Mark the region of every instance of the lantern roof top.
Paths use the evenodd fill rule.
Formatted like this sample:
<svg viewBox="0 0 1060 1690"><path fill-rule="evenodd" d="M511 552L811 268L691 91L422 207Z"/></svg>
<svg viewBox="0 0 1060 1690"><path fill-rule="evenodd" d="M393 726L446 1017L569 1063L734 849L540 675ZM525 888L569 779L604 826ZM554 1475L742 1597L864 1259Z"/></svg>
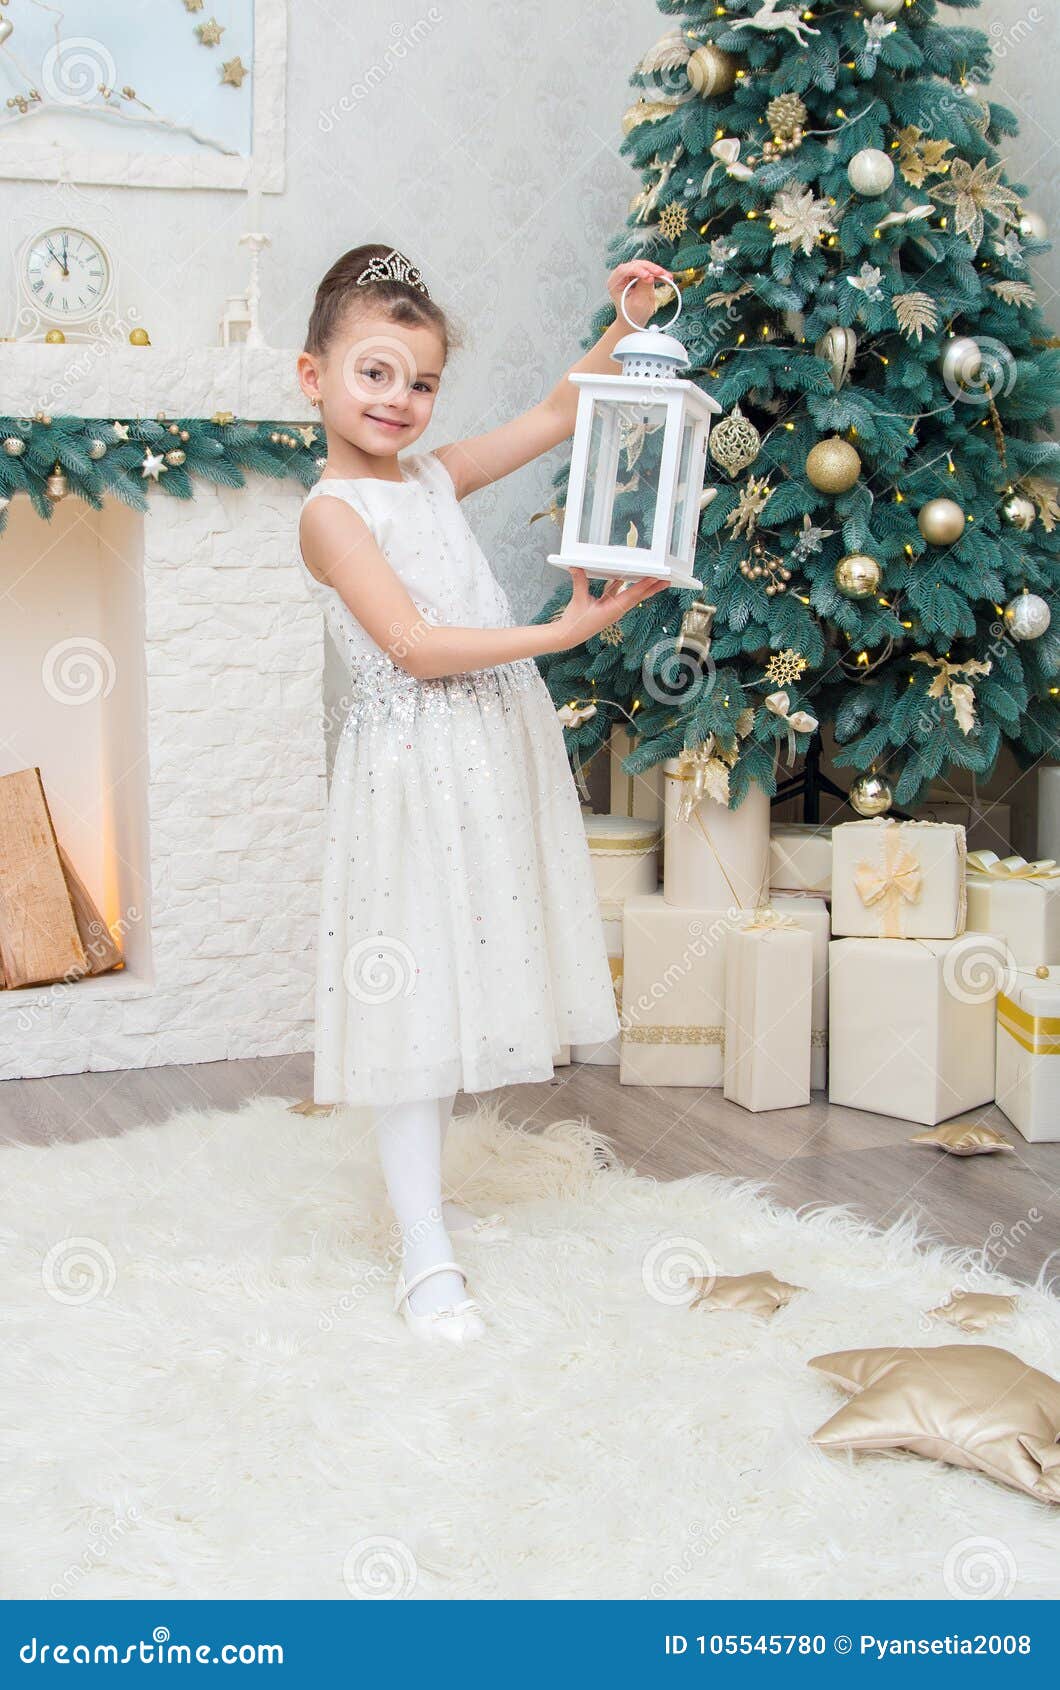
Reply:
<svg viewBox="0 0 1060 1690"><path fill-rule="evenodd" d="M625 368L639 374L639 368L658 374L673 373L690 365L690 359L686 349L681 342L657 325L636 330L619 341L613 350L612 357Z"/></svg>

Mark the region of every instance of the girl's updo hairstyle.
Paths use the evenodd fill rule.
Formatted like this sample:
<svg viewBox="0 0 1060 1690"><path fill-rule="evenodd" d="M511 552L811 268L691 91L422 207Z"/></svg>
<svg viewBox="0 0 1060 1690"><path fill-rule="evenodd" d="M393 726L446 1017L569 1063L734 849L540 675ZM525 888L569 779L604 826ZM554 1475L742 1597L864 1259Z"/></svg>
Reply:
<svg viewBox="0 0 1060 1690"><path fill-rule="evenodd" d="M345 253L329 269L318 286L308 324L304 350L312 355L324 355L331 341L351 311L375 311L394 322L409 326L431 326L440 335L445 356L458 342L446 315L415 279L400 280L387 276L374 276L364 281L359 280L374 264L377 271L385 267L388 259L403 258L394 248L379 244L364 244ZM418 272L404 259L405 271L418 278Z"/></svg>

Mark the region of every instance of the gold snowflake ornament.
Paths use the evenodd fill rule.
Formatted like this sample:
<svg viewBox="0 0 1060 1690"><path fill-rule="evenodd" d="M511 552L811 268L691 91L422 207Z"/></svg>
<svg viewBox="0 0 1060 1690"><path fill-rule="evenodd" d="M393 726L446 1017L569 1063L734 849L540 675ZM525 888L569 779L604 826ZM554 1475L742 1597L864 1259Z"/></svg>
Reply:
<svg viewBox="0 0 1060 1690"><path fill-rule="evenodd" d="M766 668L765 676L774 686L781 687L791 685L797 682L809 667L808 660L791 647L774 654Z"/></svg>
<svg viewBox="0 0 1060 1690"><path fill-rule="evenodd" d="M660 230L669 241L676 241L686 228L688 223L688 217L686 208L678 202L672 202L665 207L660 214L658 221Z"/></svg>

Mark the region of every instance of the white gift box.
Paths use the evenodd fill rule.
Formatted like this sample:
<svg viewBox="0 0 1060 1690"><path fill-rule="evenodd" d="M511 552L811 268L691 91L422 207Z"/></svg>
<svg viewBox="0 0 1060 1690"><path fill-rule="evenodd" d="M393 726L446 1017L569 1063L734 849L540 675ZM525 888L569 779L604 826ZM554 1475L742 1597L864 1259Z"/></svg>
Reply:
<svg viewBox="0 0 1060 1690"><path fill-rule="evenodd" d="M1044 980L1033 970L1021 969L1008 982L997 1003L997 1043L996 1098L999 1107L1028 1142L1060 1142L1060 969L1053 969Z"/></svg>
<svg viewBox="0 0 1060 1690"><path fill-rule="evenodd" d="M772 891L808 893L829 896L831 888L832 860L831 827L808 824L778 824L773 827L770 839L770 886Z"/></svg>
<svg viewBox="0 0 1060 1690"><path fill-rule="evenodd" d="M831 929L828 905L824 898L807 894L771 895L770 908L795 920L799 926L809 931L813 942L813 981L811 1015L811 1089L817 1091L827 1088L828 997L829 990L828 953Z"/></svg>
<svg viewBox="0 0 1060 1690"><path fill-rule="evenodd" d="M624 729L616 728L612 732L609 746L610 770L610 809L612 813L652 821L661 829L664 809L662 764L656 764L638 774L631 774L622 768L620 761L631 753L637 743Z"/></svg>
<svg viewBox="0 0 1060 1690"><path fill-rule="evenodd" d="M948 939L966 931L965 865L967 856L964 829L958 826L882 819L837 825L832 832L832 930L834 936L897 939Z"/></svg>
<svg viewBox="0 0 1060 1690"><path fill-rule="evenodd" d="M610 959L617 1009L621 1014L623 951L623 905L627 897L657 890L661 829L660 824L641 818L583 812L583 821L595 879L607 953ZM577 1063L614 1066L619 1063L620 1045L618 1034L598 1045L573 1044L570 1057Z"/></svg>
<svg viewBox="0 0 1060 1690"><path fill-rule="evenodd" d="M994 933L1005 939L1016 965L1060 964L1060 868L1050 862L1028 864L1020 857L999 858L993 851L971 853L967 866L968 928L974 930Z"/></svg>
<svg viewBox="0 0 1060 1690"><path fill-rule="evenodd" d="M754 917L750 926L728 932L726 940L724 1095L753 1113L808 1104L810 1096L813 943L810 933L800 926L756 925ZM778 922L792 919L780 916Z"/></svg>
<svg viewBox="0 0 1060 1690"><path fill-rule="evenodd" d="M829 1099L833 1103L931 1126L993 1100L995 1092L996 1002L998 987L1005 979L1006 955L1003 942L989 935L975 934L949 940L834 939L830 944Z"/></svg>
<svg viewBox="0 0 1060 1690"><path fill-rule="evenodd" d="M760 787L753 785L738 808L732 809L706 796L694 805L687 821L679 813L688 801L690 777L677 758L663 764L665 794L664 895L667 902L683 909L740 910L752 911L768 901L770 799Z"/></svg>
<svg viewBox="0 0 1060 1690"><path fill-rule="evenodd" d="M631 1085L716 1087L722 1086L725 1008L725 940L734 923L729 910L692 910L677 908L658 894L628 899L625 906L620 1083Z"/></svg>

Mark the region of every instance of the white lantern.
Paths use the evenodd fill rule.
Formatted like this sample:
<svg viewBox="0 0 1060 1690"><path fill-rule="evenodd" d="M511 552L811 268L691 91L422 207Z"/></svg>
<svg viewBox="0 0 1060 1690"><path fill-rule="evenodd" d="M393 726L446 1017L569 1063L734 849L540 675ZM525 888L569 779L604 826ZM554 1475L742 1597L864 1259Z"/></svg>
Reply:
<svg viewBox="0 0 1060 1690"><path fill-rule="evenodd" d="M630 282L619 305L634 332L620 340L612 355L622 368L621 375L573 374L569 379L580 387L560 551L547 561L567 569L583 569L591 578L635 580L657 577L678 588L699 588L693 569L711 417L722 407L696 384L677 375L690 361L682 343L658 326L641 329L628 318L624 303Z"/></svg>

